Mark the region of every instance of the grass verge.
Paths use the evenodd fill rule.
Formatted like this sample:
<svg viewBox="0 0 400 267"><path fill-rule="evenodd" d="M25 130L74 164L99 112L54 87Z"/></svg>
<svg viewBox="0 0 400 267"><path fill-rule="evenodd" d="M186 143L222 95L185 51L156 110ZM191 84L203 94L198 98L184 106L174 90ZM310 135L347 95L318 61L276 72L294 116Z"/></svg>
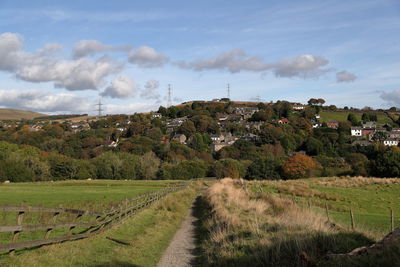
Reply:
<svg viewBox="0 0 400 267"><path fill-rule="evenodd" d="M110 230L88 239L47 246L35 249L18 252L13 255L0 256L0 266L156 266L163 252L167 247L174 234L187 214L189 208L195 197L199 193L197 189L191 187L170 195L129 219L124 223ZM133 244L131 245L123 245L105 238L109 237Z"/></svg>
<svg viewBox="0 0 400 267"><path fill-rule="evenodd" d="M236 181L229 179L225 179L211 186L205 194L203 205L203 216L201 216L200 240L201 254L199 261L200 266L364 266L360 263L371 261L368 266L391 266L400 260L395 246L385 250L375 255L349 259L344 257L332 259L327 259L327 254L339 254L346 253L358 247L370 245L375 242L362 233L350 231L335 226L327 222L325 218L317 213L294 204L290 199L282 197L266 192L248 192ZM387 257L381 260L382 255Z"/></svg>

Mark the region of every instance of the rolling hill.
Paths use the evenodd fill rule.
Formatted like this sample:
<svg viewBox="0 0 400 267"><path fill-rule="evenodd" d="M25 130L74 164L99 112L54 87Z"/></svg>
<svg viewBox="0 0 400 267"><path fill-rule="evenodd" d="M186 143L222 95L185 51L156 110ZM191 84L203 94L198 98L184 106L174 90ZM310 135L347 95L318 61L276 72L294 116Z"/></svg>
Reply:
<svg viewBox="0 0 400 267"><path fill-rule="evenodd" d="M32 119L36 117L39 117L46 116L46 114L30 111L24 110L8 109L4 108L0 108L0 120L9 120L28 119Z"/></svg>

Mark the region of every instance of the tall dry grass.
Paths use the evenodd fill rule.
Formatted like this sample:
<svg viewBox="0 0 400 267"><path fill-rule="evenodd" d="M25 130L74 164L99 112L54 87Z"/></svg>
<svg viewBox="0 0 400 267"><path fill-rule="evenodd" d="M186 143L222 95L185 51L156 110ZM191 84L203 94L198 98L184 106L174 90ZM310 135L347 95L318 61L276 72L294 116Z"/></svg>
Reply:
<svg viewBox="0 0 400 267"><path fill-rule="evenodd" d="M326 222L326 219L305 208L295 205L292 200L267 193L261 193L255 194L248 190L248 182L226 178L211 186L206 192L204 196L209 209L209 216L202 220L202 225L206 232L206 236L202 245L203 254L202 265L208 266L311 266L315 264L329 251L348 251L357 246L365 244L371 241L359 234L343 232Z"/></svg>

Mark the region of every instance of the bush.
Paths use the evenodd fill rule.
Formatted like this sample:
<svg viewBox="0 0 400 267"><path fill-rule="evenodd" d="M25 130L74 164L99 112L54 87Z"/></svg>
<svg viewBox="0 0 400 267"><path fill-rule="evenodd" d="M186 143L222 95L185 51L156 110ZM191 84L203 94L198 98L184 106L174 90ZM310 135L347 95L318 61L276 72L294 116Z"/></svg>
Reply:
<svg viewBox="0 0 400 267"><path fill-rule="evenodd" d="M187 160L181 162L177 164L164 164L161 168L158 176L162 179L185 179L202 178L206 176L207 170L207 165L204 161L200 160Z"/></svg>
<svg viewBox="0 0 400 267"><path fill-rule="evenodd" d="M231 159L232 158L228 158L224 159L221 159L217 161L213 162L215 163L211 166L210 174L218 178L230 177L231 178L237 178L244 177L246 173L246 168L245 164L237 160Z"/></svg>
<svg viewBox="0 0 400 267"><path fill-rule="evenodd" d="M253 179L270 180L276 180L281 178L279 171L281 167L280 163L277 160L269 158L260 158L258 159L257 159L249 166L247 170L246 179L253 180Z"/></svg>
<svg viewBox="0 0 400 267"><path fill-rule="evenodd" d="M312 176L313 171L318 171L316 170L320 169L320 165L312 158L306 155L300 154L296 154L288 159L284 164L283 167L283 174L285 178L290 179L296 179L310 177Z"/></svg>

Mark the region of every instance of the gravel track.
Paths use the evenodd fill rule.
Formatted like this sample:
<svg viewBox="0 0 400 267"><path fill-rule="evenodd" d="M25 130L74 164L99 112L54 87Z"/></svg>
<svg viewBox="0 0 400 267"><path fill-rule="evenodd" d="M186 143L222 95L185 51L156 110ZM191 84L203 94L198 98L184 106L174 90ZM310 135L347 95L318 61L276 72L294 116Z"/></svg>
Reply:
<svg viewBox="0 0 400 267"><path fill-rule="evenodd" d="M196 223L198 219L193 215L194 211L194 207L193 204L188 214L182 224L180 229L176 233L168 247L164 253L157 267L180 267L193 266L196 257L195 254L196 247L195 228Z"/></svg>

